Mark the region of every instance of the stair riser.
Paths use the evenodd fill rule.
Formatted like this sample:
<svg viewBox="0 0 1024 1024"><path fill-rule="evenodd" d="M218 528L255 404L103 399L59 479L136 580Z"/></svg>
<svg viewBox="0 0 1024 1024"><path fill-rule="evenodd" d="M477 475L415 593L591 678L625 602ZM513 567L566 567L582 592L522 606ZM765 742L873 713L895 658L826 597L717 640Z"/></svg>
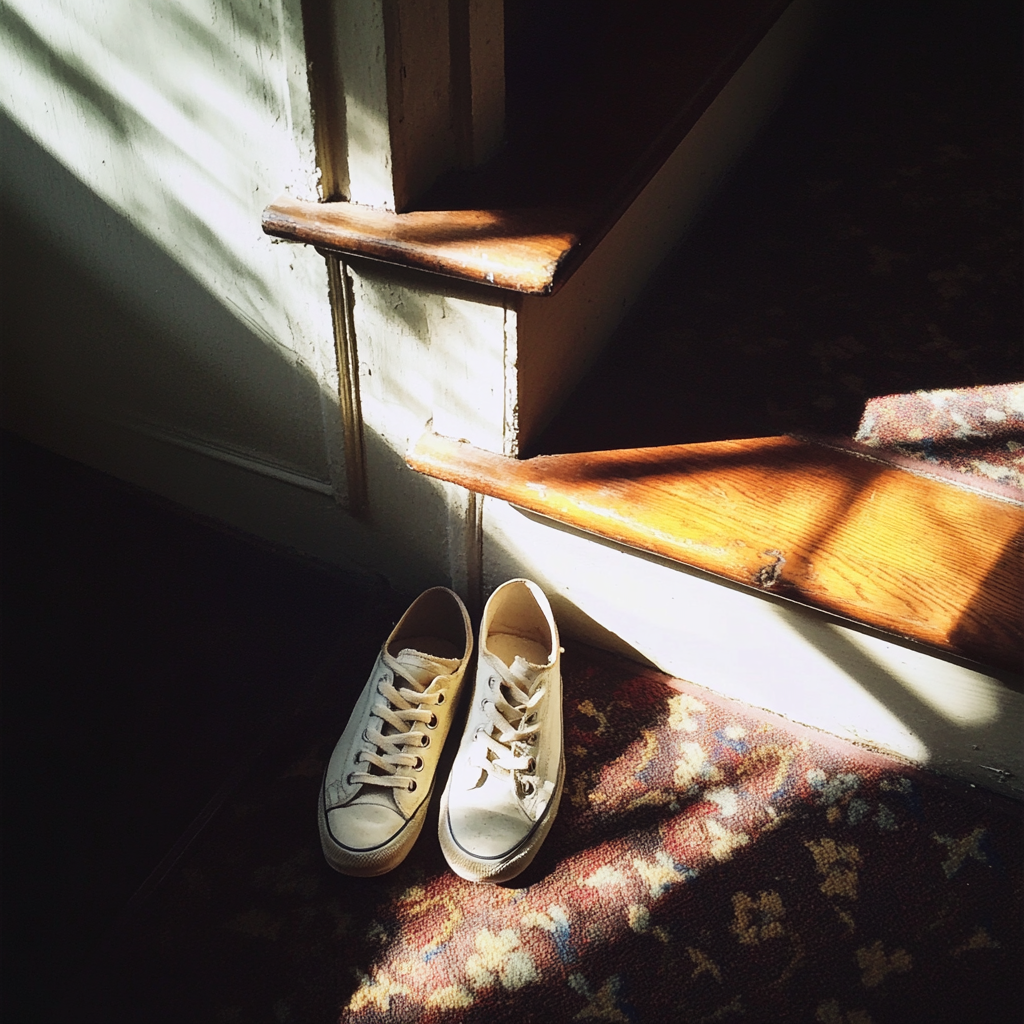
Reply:
<svg viewBox="0 0 1024 1024"><path fill-rule="evenodd" d="M1024 732L1024 696L1020 677L985 670L929 653L919 647L776 598L761 595L693 570L605 541L520 510L498 499L486 498L483 513L484 593L506 578L522 575L535 579L548 591L564 634L649 662L669 673L801 723L894 754L947 775L1024 799L1024 756L1019 739Z"/></svg>

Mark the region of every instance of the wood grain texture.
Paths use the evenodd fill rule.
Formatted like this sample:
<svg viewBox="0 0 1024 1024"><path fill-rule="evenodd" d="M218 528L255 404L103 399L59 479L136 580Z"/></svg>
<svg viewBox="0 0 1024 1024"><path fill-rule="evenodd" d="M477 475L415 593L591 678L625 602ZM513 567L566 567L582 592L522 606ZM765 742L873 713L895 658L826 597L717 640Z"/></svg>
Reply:
<svg viewBox="0 0 1024 1024"><path fill-rule="evenodd" d="M263 213L263 228L266 233L333 251L364 256L399 265L527 293L549 292L560 265L579 242L577 231L580 216L572 211L529 211L525 213L483 210L423 211L400 214L347 203L318 203L298 200L282 196Z"/></svg>
<svg viewBox="0 0 1024 1024"><path fill-rule="evenodd" d="M597 535L692 566L765 593L774 594L986 664L1019 670L1024 652L1024 506L968 491L849 453L787 437L548 456L519 461L482 451L462 442L427 433L406 457L413 469L507 501Z"/></svg>
<svg viewBox="0 0 1024 1024"><path fill-rule="evenodd" d="M527 39L520 49L543 48L558 55L559 67L545 67L546 82L535 77L517 87L514 74L507 97L507 145L480 170L449 172L402 214L389 214L351 204L300 202L283 195L266 209L262 225L268 234L347 254L359 255L525 293L546 294L556 290L620 218L788 6L789 0L706 0L681 5L652 0L626 5L605 0L592 0L579 20L566 20L565 39ZM549 32L553 21L541 18L541 27Z"/></svg>

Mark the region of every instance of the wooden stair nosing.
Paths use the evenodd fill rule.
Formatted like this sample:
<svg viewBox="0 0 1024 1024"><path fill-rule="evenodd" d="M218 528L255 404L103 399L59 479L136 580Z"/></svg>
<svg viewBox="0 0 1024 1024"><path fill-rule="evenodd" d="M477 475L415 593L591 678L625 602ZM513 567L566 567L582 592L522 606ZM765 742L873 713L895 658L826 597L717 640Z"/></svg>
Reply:
<svg viewBox="0 0 1024 1024"><path fill-rule="evenodd" d="M282 196L264 210L262 225L267 234L337 252L374 259L401 266L527 294L549 294L568 255L580 245L583 216L574 210L469 210L419 211L401 214L344 202L317 203Z"/></svg>
<svg viewBox="0 0 1024 1024"><path fill-rule="evenodd" d="M1020 671L1024 648L1021 597L1024 592L1024 508L834 449L789 437L782 437L540 457L520 461L477 449L468 444L428 433L408 452L407 463L420 472L496 497L588 532L706 571L763 593L777 595L984 664Z"/></svg>
<svg viewBox="0 0 1024 1024"><path fill-rule="evenodd" d="M360 256L526 294L553 294L613 227L787 7L791 0L733 0L732 4L707 3L682 13L682 37L692 45L685 61L676 56L677 73L668 79L653 75L655 95L643 96L643 66L619 68L620 75L632 79L629 91L601 82L599 89L616 110L624 101L657 111L651 118L621 117L625 124L612 125L583 87L576 89L568 110L536 112L539 125L531 135L515 140L487 166L470 174L452 172L421 199L414 210L398 213L336 201L320 203L281 196L265 209L261 223L266 234L343 254ZM662 51L672 45L671 38L657 41ZM636 63L645 60L640 51L629 58Z"/></svg>

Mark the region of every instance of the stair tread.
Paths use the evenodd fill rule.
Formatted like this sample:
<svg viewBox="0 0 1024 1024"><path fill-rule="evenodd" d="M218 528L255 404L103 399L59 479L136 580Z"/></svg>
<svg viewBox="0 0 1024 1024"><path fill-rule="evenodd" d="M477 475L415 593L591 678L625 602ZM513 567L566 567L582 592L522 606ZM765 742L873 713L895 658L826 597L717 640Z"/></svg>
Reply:
<svg viewBox="0 0 1024 1024"><path fill-rule="evenodd" d="M691 566L764 593L782 597L985 664L1019 670L1024 643L1020 596L1024 591L1024 505L967 490L856 454L788 436L511 459L427 433L406 457L415 470L515 504L587 532Z"/></svg>
<svg viewBox="0 0 1024 1024"><path fill-rule="evenodd" d="M265 209L262 229L277 237L525 293L546 294L556 290L617 221L786 8L790 0L703 0L690 5L598 5L586 52L578 56L563 88L548 96L531 95L519 103L510 91L508 143L494 159L476 171L450 171L409 211L394 213L343 202L318 203L281 196Z"/></svg>

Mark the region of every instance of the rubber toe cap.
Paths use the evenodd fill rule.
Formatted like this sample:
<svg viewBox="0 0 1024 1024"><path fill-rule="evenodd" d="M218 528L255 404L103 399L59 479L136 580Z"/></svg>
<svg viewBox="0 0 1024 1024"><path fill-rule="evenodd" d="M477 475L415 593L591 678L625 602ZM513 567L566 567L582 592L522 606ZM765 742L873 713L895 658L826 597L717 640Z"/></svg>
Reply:
<svg viewBox="0 0 1024 1024"><path fill-rule="evenodd" d="M341 845L353 851L369 851L388 843L402 830L407 822L397 811L380 805L355 804L327 811L327 822L332 838Z"/></svg>
<svg viewBox="0 0 1024 1024"><path fill-rule="evenodd" d="M533 823L523 815L475 807L449 810L449 825L452 836L458 845L470 856L481 858L499 858L511 852L523 842L531 832Z"/></svg>

